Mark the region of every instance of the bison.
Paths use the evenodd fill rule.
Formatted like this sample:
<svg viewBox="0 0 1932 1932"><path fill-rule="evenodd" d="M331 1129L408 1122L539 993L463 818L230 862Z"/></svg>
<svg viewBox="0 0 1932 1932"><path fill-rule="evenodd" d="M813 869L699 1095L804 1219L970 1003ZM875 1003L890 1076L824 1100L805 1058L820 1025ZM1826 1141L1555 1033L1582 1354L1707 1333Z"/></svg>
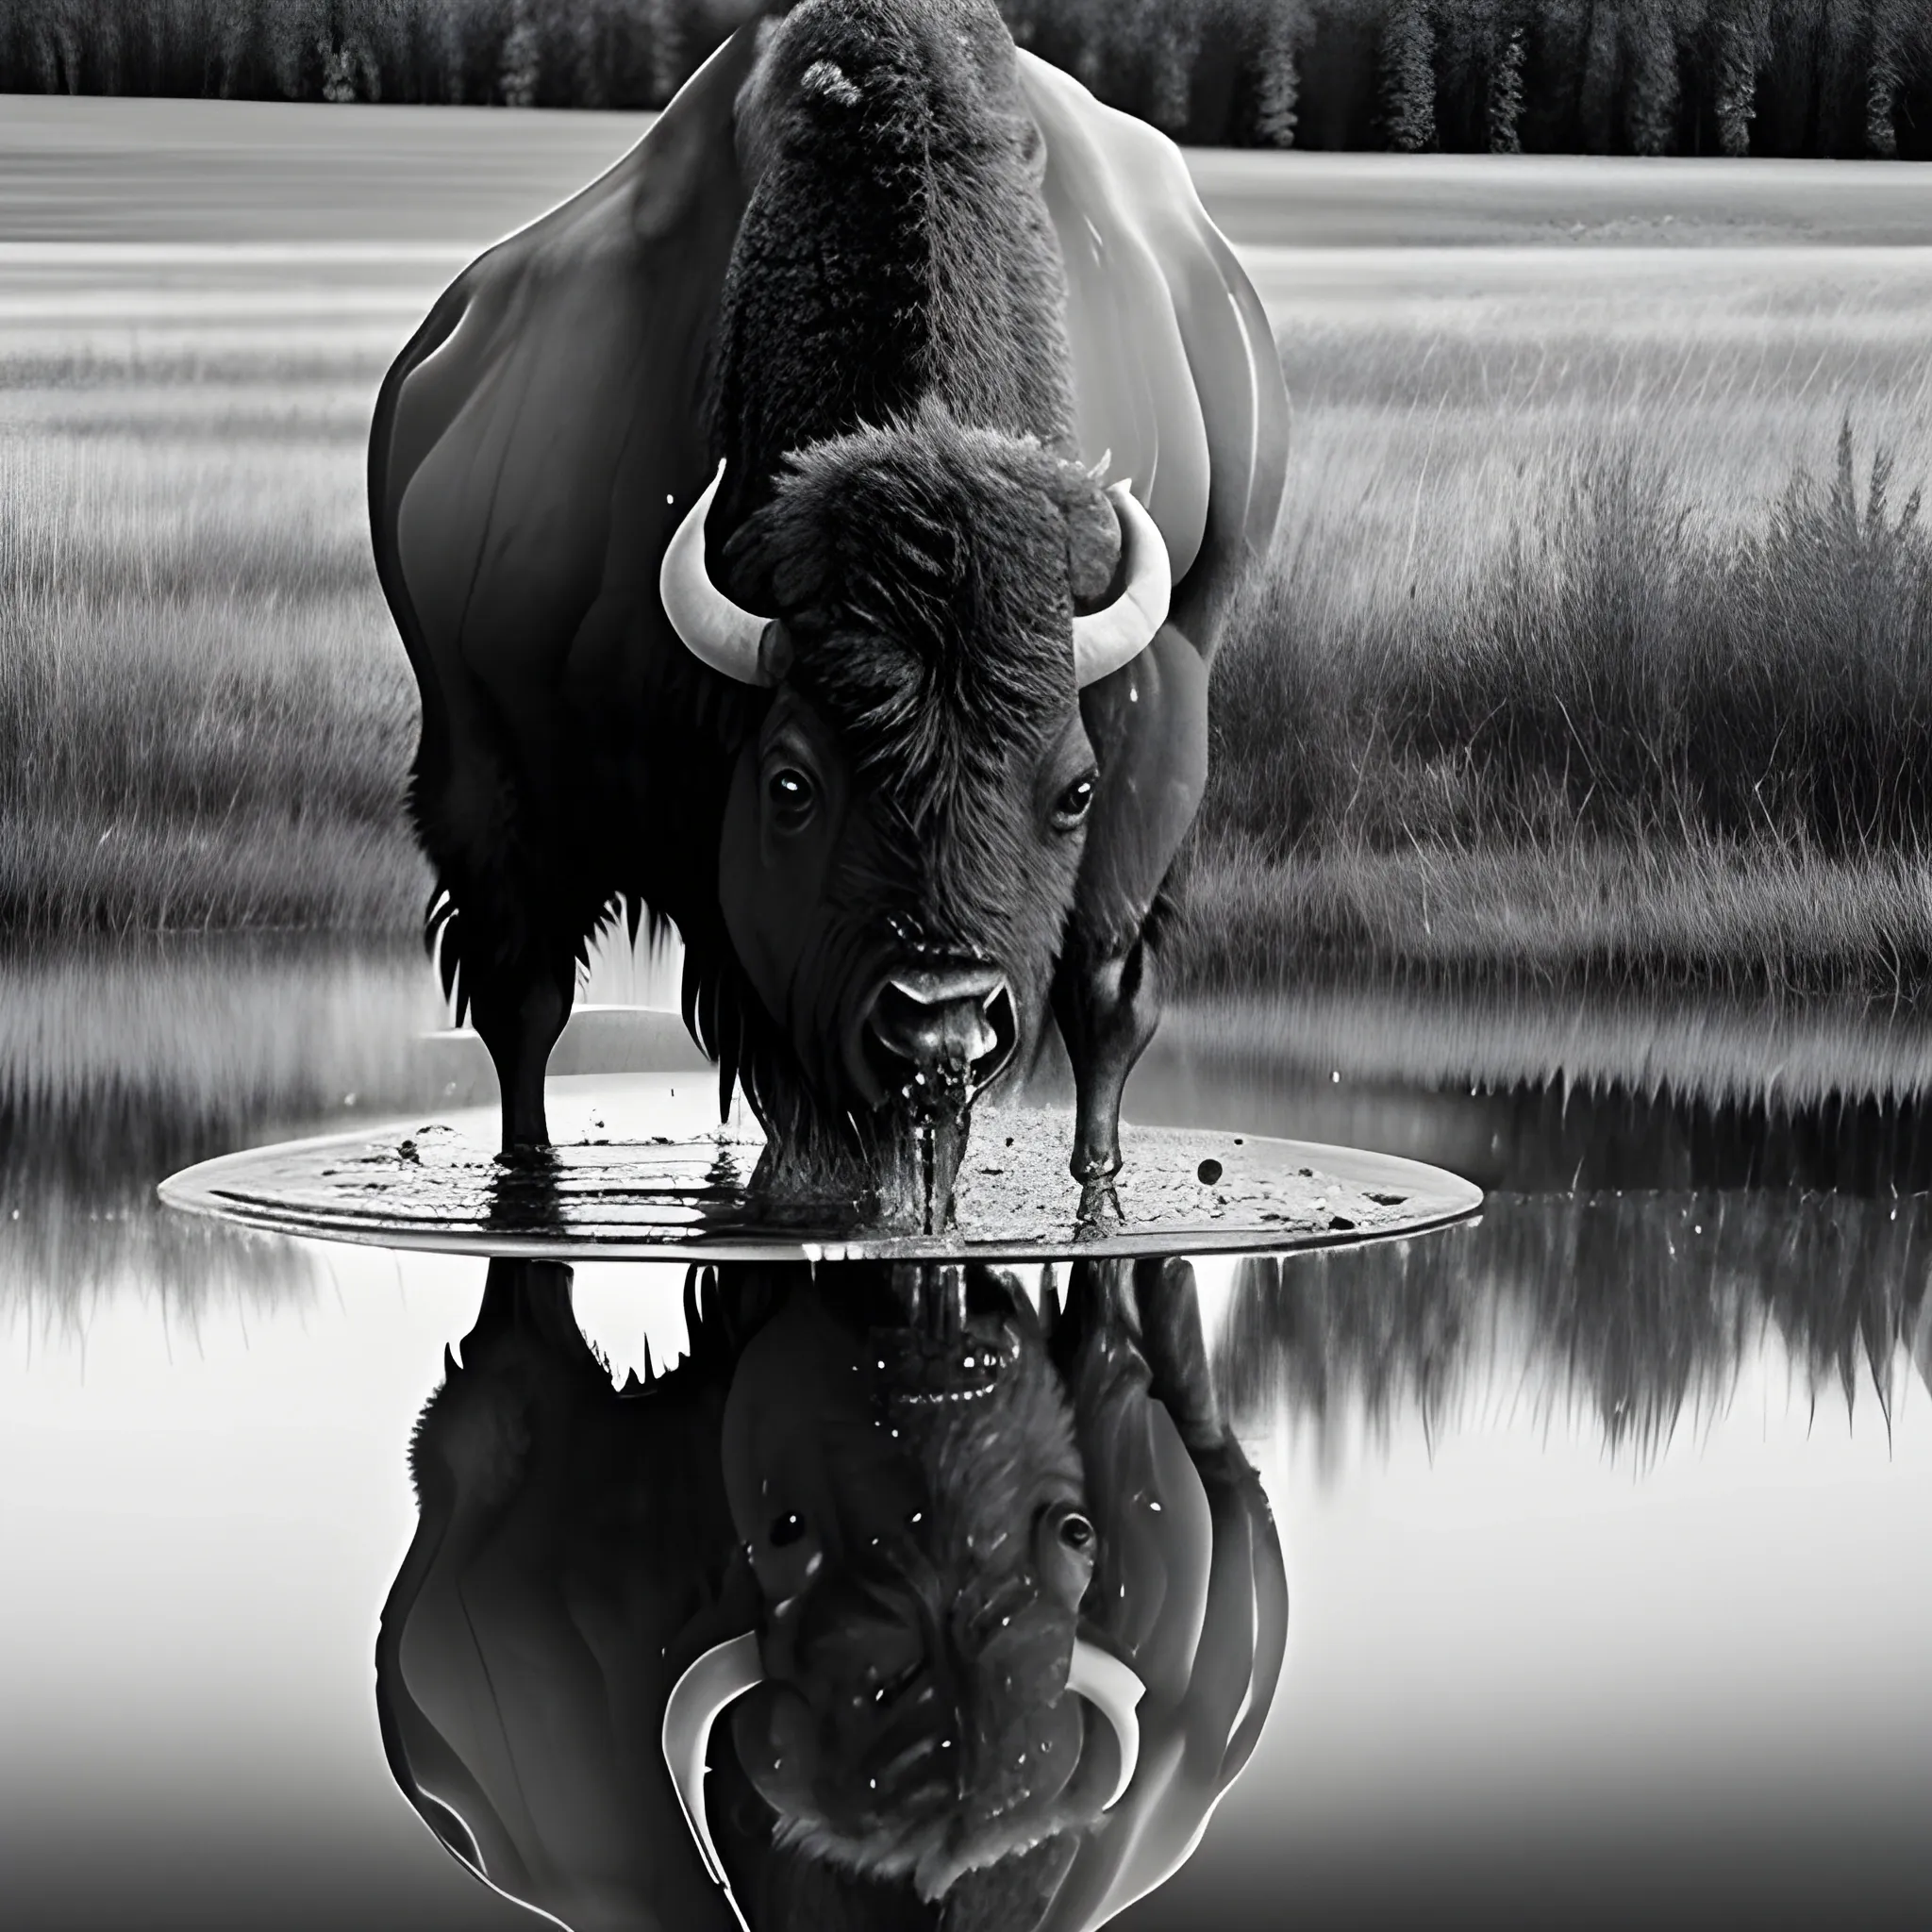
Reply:
<svg viewBox="0 0 1932 1932"><path fill-rule="evenodd" d="M1078 1088L1073 1166L1097 1213L1109 1203L1122 1089L1158 1018L1165 885L1207 778L1207 669L1245 571L1273 537L1285 467L1287 401L1266 317L1169 142L1015 48L991 0L810 0L738 30L605 177L475 262L441 298L381 386L368 475L377 570L423 692L410 808L438 882L427 923L447 985L496 1064L507 1150L545 1143L543 1076L590 935L621 912L682 936L686 1022L769 1131L760 1183L901 1203L942 1199L973 1101L1030 1064L1057 1024Z"/></svg>
<svg viewBox="0 0 1932 1932"><path fill-rule="evenodd" d="M1282 1555L1262 1489L1224 1423L1209 1380L1191 1277L1182 1263L1079 1263L1063 1305L987 1268L930 1274L909 1302L883 1266L726 1267L687 1280L688 1356L674 1369L616 1388L574 1322L570 1270L555 1262L492 1261L478 1318L419 1423L411 1453L420 1523L380 1620L376 1696L388 1760L403 1790L444 1844L496 1888L583 1932L748 1925L763 1932L1073 1932L1102 1924L1179 1867L1260 1736L1283 1660L1288 1609Z"/></svg>

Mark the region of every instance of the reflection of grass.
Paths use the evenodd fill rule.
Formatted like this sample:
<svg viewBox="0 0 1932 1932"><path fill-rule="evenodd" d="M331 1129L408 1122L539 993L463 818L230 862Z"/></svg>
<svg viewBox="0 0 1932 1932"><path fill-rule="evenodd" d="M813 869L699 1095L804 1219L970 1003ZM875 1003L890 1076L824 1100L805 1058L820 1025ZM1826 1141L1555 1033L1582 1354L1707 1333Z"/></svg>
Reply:
<svg viewBox="0 0 1932 1932"><path fill-rule="evenodd" d="M310 1283L312 1270L300 1249L160 1209L155 1185L189 1162L290 1131L341 1127L358 1114L421 1105L433 1088L413 1041L440 1006L413 942L367 947L305 938L192 936L44 945L6 959L0 979L0 1324L82 1321L92 1301L134 1281L180 1317L224 1293L275 1293Z"/></svg>
<svg viewBox="0 0 1932 1932"><path fill-rule="evenodd" d="M1495 1398L1530 1401L1553 1420L1586 1415L1607 1447L1647 1461L1662 1451L1679 1426L1707 1424L1725 1408L1742 1362L1774 1336L1809 1397L1838 1393L1850 1407L1867 1388L1890 1416L1914 1373L1932 1389L1932 1306L1924 1291L1932 1223L1924 1196L1895 1204L1843 1195L1621 1192L1491 1199L1479 1223L1419 1239L1241 1265L1227 1325L1217 1346L1216 1372L1244 1426L1269 1429L1282 1412L1333 1455L1359 1429L1384 1434L1405 1413L1418 1413L1437 1438Z"/></svg>
<svg viewBox="0 0 1932 1932"><path fill-rule="evenodd" d="M423 871L401 822L400 798L413 735L414 691L375 583L356 502L354 446L242 445L116 434L96 417L85 437L0 436L0 924L18 929L279 926L395 927L411 922L423 900Z"/></svg>

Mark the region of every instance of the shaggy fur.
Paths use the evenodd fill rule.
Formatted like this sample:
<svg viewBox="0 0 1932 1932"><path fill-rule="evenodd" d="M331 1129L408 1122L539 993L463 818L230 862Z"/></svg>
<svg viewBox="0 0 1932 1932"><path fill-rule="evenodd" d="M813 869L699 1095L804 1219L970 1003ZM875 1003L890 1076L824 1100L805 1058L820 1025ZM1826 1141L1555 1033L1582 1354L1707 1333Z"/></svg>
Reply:
<svg viewBox="0 0 1932 1932"><path fill-rule="evenodd" d="M962 426L944 405L929 399L904 425L860 430L809 447L790 458L773 504L738 533L726 555L761 601L783 614L793 654L791 678L840 731L858 771L885 794L919 840L969 819L968 806L1009 776L1009 756L1042 750L1049 727L1064 722L1074 691L1069 640L1074 605L1101 598L1113 576L1122 546L1116 515L1097 478L1029 439Z"/></svg>
<svg viewBox="0 0 1932 1932"><path fill-rule="evenodd" d="M924 1523L877 1552L874 1562L815 1590L797 1635L795 1656L813 1685L825 1772L811 1807L784 1820L782 1840L851 1871L886 1877L909 1876L922 1897L940 1898L967 1872L987 1869L1091 1820L1059 1802L1033 1803L1037 1768L1070 1770L1084 1744L1082 1707L1063 1694L1077 1623L1074 1608L1052 1598L1034 1573L1028 1531L1034 1505L1045 1487L1078 1500L1085 1491L1071 1407L1038 1329L1029 1324L1018 1360L986 1401L939 1412L896 1407L891 1411L921 1475ZM922 1664L881 1702L863 1692L881 1625L911 1634Z"/></svg>
<svg viewBox="0 0 1932 1932"><path fill-rule="evenodd" d="M738 106L740 153L756 181L723 294L711 416L726 480L708 525L713 577L741 603L785 619L793 682L839 734L870 797L886 848L840 878L835 891L857 925L897 918L932 946L1007 960L1020 978L1041 978L1058 943L1066 908L1028 891L1028 769L1072 709L1071 617L1108 593L1120 556L1119 525L1100 481L1074 463L1061 258L1041 193L1041 136L1021 102L1011 39L988 0L808 0L774 28ZM823 1182L853 1156L843 1120L825 1118L793 1042L767 1015L729 949L687 930L686 1011L728 1084L734 1074L793 1164ZM862 1151L877 1185L893 1146Z"/></svg>
<svg viewBox="0 0 1932 1932"><path fill-rule="evenodd" d="M907 416L928 397L943 403L960 422L1032 437L1071 456L1071 391L1061 260L1040 189L1041 141L1020 98L1012 42L991 0L806 0L776 28L739 108L740 146L757 178L724 287L713 423L728 475L716 524L727 529L768 498L788 456L813 443Z"/></svg>

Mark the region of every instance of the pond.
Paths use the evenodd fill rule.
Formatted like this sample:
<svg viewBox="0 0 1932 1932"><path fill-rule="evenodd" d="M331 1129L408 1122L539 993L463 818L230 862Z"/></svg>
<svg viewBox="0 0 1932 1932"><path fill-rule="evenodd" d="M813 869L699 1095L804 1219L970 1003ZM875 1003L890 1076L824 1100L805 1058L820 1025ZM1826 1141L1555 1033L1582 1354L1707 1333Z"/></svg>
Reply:
<svg viewBox="0 0 1932 1932"><path fill-rule="evenodd" d="M1860 1010L1317 990L1173 1014L1128 1093L1134 1122L1332 1142L1436 1162L1488 1191L1478 1221L1407 1239L1262 1260L1200 1256L1192 1270L1214 1389L1278 1525L1291 1607L1284 1664L1252 1759L1181 1872L1118 1922L1128 1926L1308 1924L1714 1923L1924 1924L1932 1901L1923 1803L1932 1785L1932 1143L1924 1116L1932 1026ZM443 1853L396 1790L376 1718L377 1622L419 1526L408 1461L420 1412L456 1362L475 1364L482 1259L281 1240L160 1211L153 1190L164 1174L228 1149L488 1102L489 1071L474 1041L451 1034L414 949L178 941L15 958L0 1004L1 1531L8 1555L0 1687L0 1844L12 1922L37 1926L506 1925L528 1921ZM682 1266L580 1262L567 1307L614 1380L674 1361L688 1343ZM586 1118L614 1074L709 1085L674 1019L607 999L578 1015L558 1062L557 1119ZM619 991L660 997L650 973Z"/></svg>

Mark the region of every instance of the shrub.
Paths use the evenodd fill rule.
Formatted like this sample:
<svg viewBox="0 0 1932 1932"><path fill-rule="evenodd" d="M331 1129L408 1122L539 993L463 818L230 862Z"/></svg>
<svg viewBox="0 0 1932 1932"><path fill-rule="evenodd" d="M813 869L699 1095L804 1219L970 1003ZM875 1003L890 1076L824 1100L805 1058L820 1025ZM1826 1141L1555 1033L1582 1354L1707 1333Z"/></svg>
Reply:
<svg viewBox="0 0 1932 1932"><path fill-rule="evenodd" d="M1272 856L1340 840L1385 850L1423 841L1544 842L1588 837L1773 839L1837 855L1932 846L1932 538L1922 525L1918 491L1895 504L1891 459L1881 447L1861 468L1847 422L1828 478L1799 471L1758 525L1716 534L1699 527L1655 451L1609 441L1578 449L1541 516L1461 593L1418 607L1398 633L1383 618L1307 608L1293 550L1281 557L1216 671L1216 759L1209 820Z"/></svg>

